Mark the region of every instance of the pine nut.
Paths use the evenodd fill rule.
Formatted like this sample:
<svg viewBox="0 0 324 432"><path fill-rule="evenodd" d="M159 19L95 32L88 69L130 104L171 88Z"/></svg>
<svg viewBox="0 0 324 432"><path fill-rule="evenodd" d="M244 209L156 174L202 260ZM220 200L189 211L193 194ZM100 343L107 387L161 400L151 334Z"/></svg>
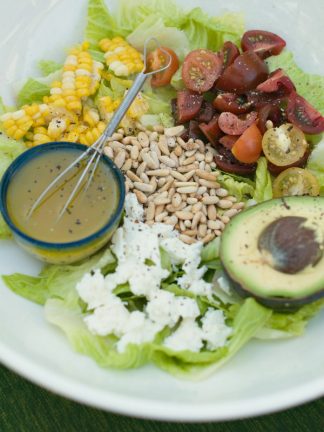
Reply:
<svg viewBox="0 0 324 432"><path fill-rule="evenodd" d="M146 162L142 162L139 166L136 171L136 173L139 177L144 171L145 173L146 167Z"/></svg>
<svg viewBox="0 0 324 432"><path fill-rule="evenodd" d="M136 182L134 182L134 187L139 190L143 192L150 193L152 193L154 189L152 185L151 184Z"/></svg>
<svg viewBox="0 0 324 432"><path fill-rule="evenodd" d="M181 156L183 152L182 149L180 145L177 145L175 148L174 152L177 157L180 157Z"/></svg>
<svg viewBox="0 0 324 432"><path fill-rule="evenodd" d="M185 227L184 222L185 221L181 220L179 222L180 227L180 231L182 231L182 232L186 230L186 225Z"/></svg>
<svg viewBox="0 0 324 432"><path fill-rule="evenodd" d="M144 132L139 132L137 136L137 138L142 147L148 147L149 145L149 139L146 133Z"/></svg>
<svg viewBox="0 0 324 432"><path fill-rule="evenodd" d="M161 213L157 216L155 216L155 221L158 222L162 222L165 217L167 217L168 213L167 212L163 212Z"/></svg>
<svg viewBox="0 0 324 432"><path fill-rule="evenodd" d="M205 156L205 162L210 163L213 161L213 155L211 151L207 151L206 155Z"/></svg>
<svg viewBox="0 0 324 432"><path fill-rule="evenodd" d="M147 209L146 215L146 219L148 220L152 220L154 219L155 211L155 206L154 202L150 201L152 202L149 202Z"/></svg>
<svg viewBox="0 0 324 432"><path fill-rule="evenodd" d="M219 188L218 190L217 188L216 195L220 197L224 197L228 196L228 192L227 190L223 188Z"/></svg>
<svg viewBox="0 0 324 432"><path fill-rule="evenodd" d="M159 160L167 166L171 168L175 168L176 164L174 160L173 161L170 157L163 155L161 156L160 156Z"/></svg>
<svg viewBox="0 0 324 432"><path fill-rule="evenodd" d="M191 228L191 221L189 220L185 220L184 223L185 227L187 228Z"/></svg>
<svg viewBox="0 0 324 432"><path fill-rule="evenodd" d="M145 204L147 201L147 197L144 193L139 190L136 190L135 188L134 192L136 196L138 201L142 204Z"/></svg>
<svg viewBox="0 0 324 432"><path fill-rule="evenodd" d="M197 195L202 195L207 191L207 187L206 186L202 186L198 188L197 191Z"/></svg>
<svg viewBox="0 0 324 432"><path fill-rule="evenodd" d="M226 199L223 199L219 201L217 205L222 209L228 209L232 207L233 203L230 201Z"/></svg>
<svg viewBox="0 0 324 432"><path fill-rule="evenodd" d="M176 216L181 220L189 220L193 219L194 216L192 212L178 211L174 213L176 214Z"/></svg>
<svg viewBox="0 0 324 432"><path fill-rule="evenodd" d="M192 164L185 166L181 166L178 168L178 172L183 173L188 173L193 170L196 170L197 168L198 167L194 164Z"/></svg>
<svg viewBox="0 0 324 432"><path fill-rule="evenodd" d="M187 203L192 205L197 203L198 199L197 201L197 198L193 197L188 197L187 199Z"/></svg>
<svg viewBox="0 0 324 432"><path fill-rule="evenodd" d="M232 208L235 209L240 210L245 207L245 204L242 202L238 202L240 203L235 203Z"/></svg>
<svg viewBox="0 0 324 432"><path fill-rule="evenodd" d="M167 143L166 137L163 135L162 135L159 137L158 146L160 150L163 154L168 156L170 153Z"/></svg>
<svg viewBox="0 0 324 432"><path fill-rule="evenodd" d="M125 161L126 155L126 154L125 150L120 150L120 151L117 155L114 161L117 167L120 168L122 167Z"/></svg>
<svg viewBox="0 0 324 432"><path fill-rule="evenodd" d="M157 141L159 135L158 134L156 131L152 131L154 132L150 132L149 137L150 142L152 143L153 141Z"/></svg>
<svg viewBox="0 0 324 432"><path fill-rule="evenodd" d="M187 244L192 244L196 242L197 241L193 238L189 236L182 234L180 234L179 237L180 240Z"/></svg>
<svg viewBox="0 0 324 432"><path fill-rule="evenodd" d="M170 174L170 170L168 169L157 169L153 170L149 170L145 173L149 176L153 176L162 177L168 176Z"/></svg>
<svg viewBox="0 0 324 432"><path fill-rule="evenodd" d="M170 203L171 202L170 198L166 197L157 196L154 200L154 204L157 205L165 205Z"/></svg>
<svg viewBox="0 0 324 432"><path fill-rule="evenodd" d="M171 216L165 219L164 223L165 221L165 223L173 226L177 224L178 220L178 218L174 215Z"/></svg>
<svg viewBox="0 0 324 432"><path fill-rule="evenodd" d="M185 181L187 181L192 177L194 176L196 170L192 170L190 171L185 174L184 173Z"/></svg>
<svg viewBox="0 0 324 432"><path fill-rule="evenodd" d="M215 221L217 217L217 211L215 205L208 205L207 210L207 215L209 220Z"/></svg>
<svg viewBox="0 0 324 432"><path fill-rule="evenodd" d="M238 210L234 208L231 208L231 209L224 212L223 216L227 216L227 217L231 218L237 214L238 212Z"/></svg>
<svg viewBox="0 0 324 432"><path fill-rule="evenodd" d="M157 205L155 208L155 218L159 215L165 211L165 206L163 205Z"/></svg>
<svg viewBox="0 0 324 432"><path fill-rule="evenodd" d="M207 232L207 225L205 224L200 224L198 228L198 233L201 238L204 238L206 236Z"/></svg>
<svg viewBox="0 0 324 432"><path fill-rule="evenodd" d="M175 181L174 183L175 187L181 187L192 186L196 186L197 188L197 183L195 182L185 182Z"/></svg>
<svg viewBox="0 0 324 432"><path fill-rule="evenodd" d="M189 230L185 230L183 233L183 235L186 235L190 237L194 237L197 236L197 230L193 229L187 229Z"/></svg>
<svg viewBox="0 0 324 432"><path fill-rule="evenodd" d="M167 145L172 148L174 148L176 145L176 139L173 137L167 137Z"/></svg>
<svg viewBox="0 0 324 432"><path fill-rule="evenodd" d="M179 166L179 162L178 158L173 151L170 155L170 158L174 161L175 165L175 167L178 167Z"/></svg>
<svg viewBox="0 0 324 432"><path fill-rule="evenodd" d="M175 193L172 198L172 205L176 208L180 205L182 201L181 197L179 193Z"/></svg>
<svg viewBox="0 0 324 432"><path fill-rule="evenodd" d="M215 234L213 233L209 233L211 234L208 234L204 237L202 238L202 242L205 244L211 241L215 238Z"/></svg>
<svg viewBox="0 0 324 432"><path fill-rule="evenodd" d="M197 212L198 213L195 213L192 221L191 228L195 230L198 225L200 221L202 213L201 212Z"/></svg>
<svg viewBox="0 0 324 432"><path fill-rule="evenodd" d="M199 203L194 204L192 208L192 212L195 213L200 212L202 208L202 204L201 202L197 202Z"/></svg>
<svg viewBox="0 0 324 432"><path fill-rule="evenodd" d="M186 166L190 165L196 161L196 160L195 156L193 156L186 158L181 164L182 166Z"/></svg>
<svg viewBox="0 0 324 432"><path fill-rule="evenodd" d="M227 216L221 215L217 215L217 218L218 216L220 220L225 224L227 224L230 220L231 219Z"/></svg>
<svg viewBox="0 0 324 432"><path fill-rule="evenodd" d="M130 180L138 182L142 182L142 181L136 174L129 170L129 171L126 172L127 178L128 176Z"/></svg>
<svg viewBox="0 0 324 432"><path fill-rule="evenodd" d="M202 199L203 204L209 205L212 204L217 204L219 202L219 198L217 196L213 196L207 195L209 196L204 196Z"/></svg>
<svg viewBox="0 0 324 432"><path fill-rule="evenodd" d="M125 172L131 169L132 165L132 161L131 159L127 159L121 169L122 169L123 172Z"/></svg>
<svg viewBox="0 0 324 432"><path fill-rule="evenodd" d="M197 170L196 171L196 175L201 178L210 181L215 182L217 176L213 173L208 173L205 171L199 169Z"/></svg>
<svg viewBox="0 0 324 432"><path fill-rule="evenodd" d="M173 170L170 173L174 178L180 181L186 181L186 177L182 174L177 171Z"/></svg>
<svg viewBox="0 0 324 432"><path fill-rule="evenodd" d="M197 161L201 162L205 160L205 155L201 153L196 153L196 156L195 157Z"/></svg>
<svg viewBox="0 0 324 432"><path fill-rule="evenodd" d="M114 155L113 153L113 149L109 146L106 146L104 149L104 151L105 155L109 157L111 159L113 159Z"/></svg>
<svg viewBox="0 0 324 432"><path fill-rule="evenodd" d="M221 221L217 220L208 220L207 225L209 229L214 230L218 230L222 228L223 224Z"/></svg>
<svg viewBox="0 0 324 432"><path fill-rule="evenodd" d="M164 129L164 134L169 137L179 136L183 133L184 129L184 126L182 125L177 126Z"/></svg>
<svg viewBox="0 0 324 432"><path fill-rule="evenodd" d="M157 132L158 133L159 133L163 134L164 132L164 127L161 125L155 125L154 127L153 125L153 130Z"/></svg>
<svg viewBox="0 0 324 432"><path fill-rule="evenodd" d="M186 187L181 187L177 188L177 192L180 193L188 194L196 192L198 188L197 186L184 186Z"/></svg>
<svg viewBox="0 0 324 432"><path fill-rule="evenodd" d="M199 181L199 183L200 185L205 186L209 188L214 188L216 189L220 187L220 185L219 183L215 181L211 181L207 180L201 178Z"/></svg>

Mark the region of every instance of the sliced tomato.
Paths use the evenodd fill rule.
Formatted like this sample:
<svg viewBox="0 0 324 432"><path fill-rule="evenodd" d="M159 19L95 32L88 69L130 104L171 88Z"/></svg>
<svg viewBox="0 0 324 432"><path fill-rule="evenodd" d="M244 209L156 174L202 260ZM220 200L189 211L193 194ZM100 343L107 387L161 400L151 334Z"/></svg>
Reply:
<svg viewBox="0 0 324 432"><path fill-rule="evenodd" d="M268 57L272 55L278 55L283 49L286 45L286 42L282 38L275 34L271 32L260 30L252 30L245 32L241 40L241 44L243 51L251 50L258 54L263 59Z"/></svg>
<svg viewBox="0 0 324 432"><path fill-rule="evenodd" d="M241 162L250 164L256 162L259 158L261 154L262 150L262 135L255 123L253 123L249 128L248 127L235 143L232 149L233 155Z"/></svg>
<svg viewBox="0 0 324 432"><path fill-rule="evenodd" d="M224 112L220 114L218 122L220 128L225 134L232 135L240 135L253 123L257 120L257 112L252 112L248 114L243 117L239 117L236 115L229 112Z"/></svg>
<svg viewBox="0 0 324 432"><path fill-rule="evenodd" d="M276 176L278 175L285 170L289 168L295 167L304 168L306 165L310 154L310 150L308 149L302 157L302 158L292 164L284 166L279 166L275 165L268 161L268 166L267 164L268 169L271 174Z"/></svg>
<svg viewBox="0 0 324 432"><path fill-rule="evenodd" d="M290 94L291 92L296 90L294 83L290 79L284 72L281 67L270 74L267 80L262 83L258 85L256 89L263 92L270 93L276 92L280 90L286 94Z"/></svg>
<svg viewBox="0 0 324 432"><path fill-rule="evenodd" d="M272 121L273 126L278 127L283 124L288 122L287 121L285 113L285 110L277 105L267 104L258 110L258 127L263 135L267 130L268 129L266 125L268 120Z"/></svg>
<svg viewBox="0 0 324 432"><path fill-rule="evenodd" d="M203 102L197 118L197 121L200 123L209 123L212 119L215 114L215 110L211 102L204 100Z"/></svg>
<svg viewBox="0 0 324 432"><path fill-rule="evenodd" d="M211 51L203 49L198 49L190 52L185 59L182 68L182 78L187 89L200 93L206 92L212 88L216 80L221 74L223 66L223 52L215 53Z"/></svg>
<svg viewBox="0 0 324 432"><path fill-rule="evenodd" d="M177 93L177 117L178 123L184 123L194 118L198 114L203 102L203 96L196 93L193 93L187 90L182 90Z"/></svg>
<svg viewBox="0 0 324 432"><path fill-rule="evenodd" d="M268 76L268 68L264 61L256 54L252 51L247 51L236 58L233 64L227 67L216 83L216 88L228 92L232 92L240 94L244 93L250 90L255 89L257 85L265 81Z"/></svg>
<svg viewBox="0 0 324 432"><path fill-rule="evenodd" d="M231 135L225 135L219 139L219 143L226 148L230 150L232 149L235 143L239 138L239 136Z"/></svg>
<svg viewBox="0 0 324 432"><path fill-rule="evenodd" d="M320 190L320 186L316 177L307 170L301 168L293 167L294 168L289 168L282 172L275 180L273 184L273 192L274 198L289 196L297 196L306 195L315 196L319 195Z"/></svg>
<svg viewBox="0 0 324 432"><path fill-rule="evenodd" d="M220 128L218 123L219 115L215 115L211 121L208 124L204 123L199 124L199 127L205 136L211 144L216 145L217 145L219 137L223 134Z"/></svg>
<svg viewBox="0 0 324 432"><path fill-rule="evenodd" d="M255 109L259 109L269 104L279 106L283 104L287 101L287 96L283 95L281 91L271 93L267 93L255 90L254 90L247 92L247 94L246 94L248 102L250 102Z"/></svg>
<svg viewBox="0 0 324 432"><path fill-rule="evenodd" d="M241 175L250 175L254 173L256 169L257 164L245 164L238 161L234 156L230 150L220 145L218 149L219 154L215 155L214 159L216 163L218 169L229 173Z"/></svg>
<svg viewBox="0 0 324 432"><path fill-rule="evenodd" d="M223 49L222 49L224 57L223 62L223 70L224 70L233 63L236 58L240 55L240 51L238 47L232 42L230 41L226 41L223 46Z"/></svg>
<svg viewBox="0 0 324 432"><path fill-rule="evenodd" d="M246 98L242 95L239 96L234 93L221 93L216 96L213 102L214 107L220 112L230 112L234 114L242 114L246 113L252 109L252 103L247 101Z"/></svg>
<svg viewBox="0 0 324 432"><path fill-rule="evenodd" d="M147 63L149 71L154 71L159 69L167 65L169 61L169 58L166 52L171 56L171 63L169 67L165 70L159 73L154 74L152 78L151 83L152 87L159 87L164 86L170 83L172 77L179 68L179 60L175 52L171 49L167 47L161 47L149 53L147 57Z"/></svg>
<svg viewBox="0 0 324 432"><path fill-rule="evenodd" d="M308 134L316 134L324 132L324 117L308 102L301 96L296 93L297 92L292 92L288 98L287 113L288 120L299 128L304 132Z"/></svg>
<svg viewBox="0 0 324 432"><path fill-rule="evenodd" d="M267 159L274 164L278 166L284 166L292 164L296 162L302 158L308 148L308 144L302 131L292 124L286 123L277 128L271 128L263 135L262 144L263 151Z"/></svg>

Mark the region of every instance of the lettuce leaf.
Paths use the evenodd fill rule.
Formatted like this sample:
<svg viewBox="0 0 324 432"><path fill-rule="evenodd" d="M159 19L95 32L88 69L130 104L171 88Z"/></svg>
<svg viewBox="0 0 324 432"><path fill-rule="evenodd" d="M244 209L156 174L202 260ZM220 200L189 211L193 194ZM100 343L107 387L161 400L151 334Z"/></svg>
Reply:
<svg viewBox="0 0 324 432"><path fill-rule="evenodd" d="M314 149L311 154L307 164L307 169L309 169L316 177L320 185L320 195L324 197L324 140L322 140Z"/></svg>
<svg viewBox="0 0 324 432"><path fill-rule="evenodd" d="M218 176L217 180L222 186L228 190L229 194L235 196L238 201L244 201L244 202L253 197L254 193L254 185L253 181L249 180L250 179L222 172L220 176Z"/></svg>
<svg viewBox="0 0 324 432"><path fill-rule="evenodd" d="M181 352L175 352L161 345L156 345L152 357L153 362L162 369L180 378L204 379L211 375L220 367L230 360L264 325L270 318L272 311L258 304L255 300L250 298L244 301L233 321L233 334L227 347L220 348L212 352L204 351L198 353L194 353L185 351Z"/></svg>
<svg viewBox="0 0 324 432"><path fill-rule="evenodd" d="M104 38L109 38L120 34L117 29L115 20L110 13L106 5L104 0L88 0L88 6L87 23L85 31L85 39L90 43L90 47L95 50L97 49L99 41Z"/></svg>
<svg viewBox="0 0 324 432"><path fill-rule="evenodd" d="M244 19L242 14L238 13L227 13L223 15L215 17L211 17L203 12L201 8L198 7L193 9L187 14L185 22L181 28L186 34L190 43L190 49L205 48L215 51L219 50L222 46L224 42L229 40L239 45L241 37L245 30Z"/></svg>
<svg viewBox="0 0 324 432"><path fill-rule="evenodd" d="M50 87L46 84L32 78L29 78L20 91L17 96L17 103L19 107L29 104L42 102L44 96L49 95L50 91Z"/></svg>
<svg viewBox="0 0 324 432"><path fill-rule="evenodd" d="M43 76L46 76L61 69L62 69L63 65L51 60L41 60L40 62L39 60L38 66Z"/></svg>
<svg viewBox="0 0 324 432"><path fill-rule="evenodd" d="M253 199L258 202L266 201L267 200L272 199L273 194L272 193L272 185L271 176L267 168L267 161L265 157L260 157L257 164L257 168L255 176L255 188L253 196Z"/></svg>
<svg viewBox="0 0 324 432"><path fill-rule="evenodd" d="M133 46L140 51L143 51L145 42L150 37L154 37L158 39L159 43L163 46L171 47L182 61L189 50L189 42L184 32L175 27L167 27L164 23L163 18L157 13L149 16L139 25L135 29L132 33L128 35L127 40Z"/></svg>
<svg viewBox="0 0 324 432"><path fill-rule="evenodd" d="M272 71L278 68L282 68L292 80L297 88L297 92L302 96L318 110L324 115L324 76L306 73L295 63L293 55L291 52L285 50L279 55L270 57L267 61L270 71Z"/></svg>

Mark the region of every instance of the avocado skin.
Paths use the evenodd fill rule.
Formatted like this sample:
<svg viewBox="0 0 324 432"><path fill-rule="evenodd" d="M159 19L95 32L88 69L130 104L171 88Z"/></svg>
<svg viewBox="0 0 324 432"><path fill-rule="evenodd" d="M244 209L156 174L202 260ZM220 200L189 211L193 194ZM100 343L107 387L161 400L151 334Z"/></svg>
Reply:
<svg viewBox="0 0 324 432"><path fill-rule="evenodd" d="M324 288L320 291L313 294L312 295L297 299L280 297L265 297L259 296L248 290L232 278L226 270L223 265L222 268L224 275L228 280L231 286L237 293L237 294L243 298L253 297L261 304L278 312L287 313L295 312L303 306L307 304L311 303L324 297Z"/></svg>

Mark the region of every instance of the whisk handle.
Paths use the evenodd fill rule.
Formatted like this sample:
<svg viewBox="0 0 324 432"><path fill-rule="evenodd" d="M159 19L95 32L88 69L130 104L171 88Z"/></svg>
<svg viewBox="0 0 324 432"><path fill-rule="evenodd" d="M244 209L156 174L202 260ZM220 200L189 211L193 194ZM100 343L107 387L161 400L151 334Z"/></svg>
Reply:
<svg viewBox="0 0 324 432"><path fill-rule="evenodd" d="M117 128L127 111L141 89L147 77L147 76L144 72L140 72L134 80L133 84L129 90L111 119L105 130L102 135L106 139L110 137L114 132Z"/></svg>

